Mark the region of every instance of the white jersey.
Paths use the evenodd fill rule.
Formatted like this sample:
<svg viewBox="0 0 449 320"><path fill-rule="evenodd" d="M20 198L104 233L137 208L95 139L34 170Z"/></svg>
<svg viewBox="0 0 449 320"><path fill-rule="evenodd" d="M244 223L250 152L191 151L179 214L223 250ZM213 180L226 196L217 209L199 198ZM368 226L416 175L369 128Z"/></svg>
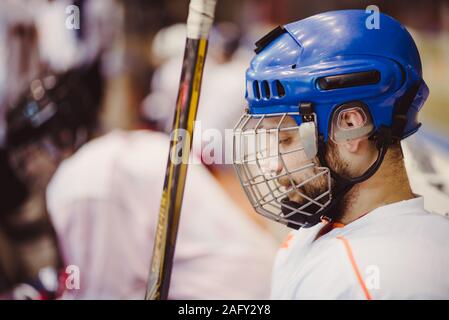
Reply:
<svg viewBox="0 0 449 320"><path fill-rule="evenodd" d="M71 158L63 162L50 183L47 194L49 209L67 264L79 266L80 272L80 290L68 290L66 298L91 299L143 299L148 277L156 223L159 209L169 145L168 138L162 134L145 131L128 132L116 131L86 144ZM187 299L261 299L269 297L270 278L276 247L270 235L266 234L239 210L222 190L204 166L196 164L189 166L171 283L170 298Z"/></svg>
<svg viewBox="0 0 449 320"><path fill-rule="evenodd" d="M274 268L272 291L272 298L277 299L449 299L449 220L442 216L426 212L423 207L423 197L399 202L378 208L345 226L341 225L317 238L318 234L325 224L321 223L311 228L291 232L279 251Z"/></svg>

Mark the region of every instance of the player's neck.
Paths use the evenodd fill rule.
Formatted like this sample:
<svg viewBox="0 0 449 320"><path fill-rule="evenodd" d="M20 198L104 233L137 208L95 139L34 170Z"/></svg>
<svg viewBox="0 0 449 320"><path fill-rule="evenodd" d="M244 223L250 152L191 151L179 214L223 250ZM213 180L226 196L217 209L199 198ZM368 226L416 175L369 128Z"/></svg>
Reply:
<svg viewBox="0 0 449 320"><path fill-rule="evenodd" d="M389 204L414 198L415 196L412 191L409 182L403 161L389 161L388 153L386 159L374 176L366 181L355 186L347 195L345 200L346 204L342 209L343 213L339 221L346 225L377 208Z"/></svg>

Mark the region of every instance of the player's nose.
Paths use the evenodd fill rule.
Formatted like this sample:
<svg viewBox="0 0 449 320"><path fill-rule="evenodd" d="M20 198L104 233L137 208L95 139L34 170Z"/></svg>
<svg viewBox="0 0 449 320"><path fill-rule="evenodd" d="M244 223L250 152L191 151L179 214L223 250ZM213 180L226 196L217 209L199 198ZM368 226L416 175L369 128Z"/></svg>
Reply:
<svg viewBox="0 0 449 320"><path fill-rule="evenodd" d="M275 176L280 174L281 173L283 169L282 160L278 157L270 157L269 159L265 159L262 163L262 170L265 175Z"/></svg>

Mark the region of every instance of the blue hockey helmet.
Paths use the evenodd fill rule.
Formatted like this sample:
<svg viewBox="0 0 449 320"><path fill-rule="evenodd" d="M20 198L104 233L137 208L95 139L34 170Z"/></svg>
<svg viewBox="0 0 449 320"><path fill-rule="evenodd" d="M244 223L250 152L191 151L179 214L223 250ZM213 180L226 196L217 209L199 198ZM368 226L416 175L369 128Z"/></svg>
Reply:
<svg viewBox="0 0 449 320"><path fill-rule="evenodd" d="M312 103L316 116L318 132L327 142L332 113L339 105L351 101L361 101L368 107L376 131L383 125L390 127L397 121L404 121L399 138L405 138L418 130L417 114L428 96L428 90L422 78L422 70L420 58L417 48L410 34L398 21L384 14L379 13L379 28L368 29L366 24L369 14L362 10L343 10L319 14L275 29L257 43L256 55L252 60L246 75L246 97L251 114L266 114L297 111L301 103ZM412 99L405 111L399 110L398 103L410 90L414 90ZM403 111L404 120L400 120L399 112ZM296 117L297 123L301 124L301 117Z"/></svg>

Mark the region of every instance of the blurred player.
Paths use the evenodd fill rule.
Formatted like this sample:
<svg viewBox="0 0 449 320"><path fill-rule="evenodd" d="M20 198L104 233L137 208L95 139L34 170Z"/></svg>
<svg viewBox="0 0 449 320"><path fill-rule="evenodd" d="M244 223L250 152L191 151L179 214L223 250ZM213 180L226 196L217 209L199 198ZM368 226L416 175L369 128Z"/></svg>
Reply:
<svg viewBox="0 0 449 320"><path fill-rule="evenodd" d="M80 274L80 287L66 290L65 299L144 299L155 229L163 184L165 163L169 145L168 135L146 130L134 130L142 127L138 117L125 113L128 120L125 126L133 130L114 130L86 144L60 166L49 186L47 196L49 210L60 241L66 264L78 266ZM201 165L191 165L189 169L171 285L170 298L189 299L244 299L267 298L269 293L269 278L275 247L272 237L247 218L225 193L205 168ZM113 57L115 50L122 53L111 65L108 59L103 69L106 76L104 107L103 114L111 114L111 110L137 112L142 99L141 80L148 69L144 60L139 61L141 67L129 63L129 58L141 54L145 43L138 36L133 47L124 46L126 42L112 42L106 53L106 57Z"/></svg>

